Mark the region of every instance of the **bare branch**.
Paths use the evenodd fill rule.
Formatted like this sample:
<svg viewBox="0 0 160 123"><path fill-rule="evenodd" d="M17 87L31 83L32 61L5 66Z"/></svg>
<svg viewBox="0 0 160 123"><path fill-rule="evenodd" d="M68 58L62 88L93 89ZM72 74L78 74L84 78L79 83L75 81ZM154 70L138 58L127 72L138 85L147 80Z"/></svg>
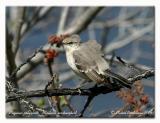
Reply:
<svg viewBox="0 0 160 123"><path fill-rule="evenodd" d="M14 53L12 49L12 44L11 43L12 39L12 35L10 34L9 33L7 28L6 33L6 47L7 51L6 49L8 63L9 67L8 65L8 71L9 77L13 72L15 68L16 70L16 65L14 57ZM16 111L20 111L21 109L18 101L13 103L12 104L14 108L13 110ZM11 83L14 88L18 88L18 85L16 80L12 81ZM7 88L7 91L9 91L9 88Z"/></svg>
<svg viewBox="0 0 160 123"><path fill-rule="evenodd" d="M133 65L134 64L134 66L138 68L138 69L147 70L151 70L155 68L152 68L152 67L140 64L136 64L132 63L130 61L123 59L124 62L128 64L132 64ZM109 63L110 59L111 61L112 55L106 55L105 58ZM120 64L120 61L116 58L114 58L112 62L116 64ZM121 57L121 59L122 59L122 58Z"/></svg>
<svg viewBox="0 0 160 123"><path fill-rule="evenodd" d="M74 89L70 89L66 88L60 89L47 90L48 92L48 94L46 94L46 91L44 90L40 90L25 92L20 92L13 95L8 95L10 96L6 97L6 102L14 101L21 98L25 98L38 97L49 96L47 95L51 96L57 96L72 95L87 96L92 95L96 95L109 93L114 91L118 91L122 87L118 85L114 85L106 83L105 84L99 87L96 87L88 89L79 89L81 88ZM154 70L150 70L152 71L147 71L141 75L137 75L136 77L130 78L128 80L133 83L135 82L133 81L142 80L140 79L149 77L154 76Z"/></svg>
<svg viewBox="0 0 160 123"><path fill-rule="evenodd" d="M45 117L47 113L47 111L43 110L45 109L40 108L33 103L29 100L26 98L21 98L14 100L17 101L16 105L20 106L18 107L24 106L24 108L28 111L34 112L38 112L39 114L43 114ZM15 84L11 81L8 81L7 79L6 84L8 91L9 94L16 94L17 93L19 89L13 85ZM14 110L17 111L21 111L19 110Z"/></svg>
<svg viewBox="0 0 160 123"><path fill-rule="evenodd" d="M34 26L43 19L47 16L49 16L47 15L51 12L52 8L53 7L41 7L37 9L33 15L31 20L27 23L26 24L23 30L22 31L21 37L25 37L24 36L28 31L29 33L29 29L30 31L33 27Z"/></svg>
<svg viewBox="0 0 160 123"><path fill-rule="evenodd" d="M105 51L108 53L111 52L115 50L123 47L136 40L147 33L153 30L154 26L154 24L152 23L147 26L139 30L134 31L133 33L123 40L111 43L112 44L108 44L106 48L105 47Z"/></svg>
<svg viewBox="0 0 160 123"><path fill-rule="evenodd" d="M28 72L32 69L30 69L31 67L34 68L34 65L37 63L42 62L37 60L39 56L39 54L43 54L42 58L43 56L44 58L44 53L40 52L41 50L41 48L40 48L34 52L32 56L31 56L26 60L27 61L23 63L15 69L12 73L10 77L10 79L13 79L14 77L14 80L17 80L21 78L22 76L23 78L23 74L25 74L26 69ZM18 72L21 71L20 73Z"/></svg>
<svg viewBox="0 0 160 123"><path fill-rule="evenodd" d="M58 30L58 34L61 34L64 30L65 25L67 17L69 11L69 7L65 7L61 13L62 13L61 16L61 18L59 24Z"/></svg>
<svg viewBox="0 0 160 123"><path fill-rule="evenodd" d="M97 21L92 24L97 28L100 28L109 27L107 28L117 26L123 26L120 24L125 23L127 24L128 23L134 24L132 25L138 24L136 25L141 24L148 24L152 22L153 20L154 22L153 18L145 18L147 19L141 18L137 18L129 20L126 20L129 18L125 18L120 20L116 18L116 19L105 21L107 22L99 22Z"/></svg>
<svg viewBox="0 0 160 123"><path fill-rule="evenodd" d="M11 74L16 67L16 64L14 59L15 57L14 58L14 53L12 49L12 42L11 44L12 40L12 36L13 35L9 34L8 29L7 27L6 32L6 55L8 63L8 74L11 75Z"/></svg>
<svg viewBox="0 0 160 123"><path fill-rule="evenodd" d="M92 7L88 9L83 15L76 19L72 26L65 31L66 34L80 33L80 32L86 28L87 28L87 27L95 17L100 11L100 9L101 11L103 7Z"/></svg>
<svg viewBox="0 0 160 123"><path fill-rule="evenodd" d="M25 9L26 11L25 7L16 8L18 9L18 11L17 16L18 14L17 20L17 24L15 32L14 41L13 48L13 52L16 54L19 47L19 45L21 37L21 30L24 22L25 14Z"/></svg>

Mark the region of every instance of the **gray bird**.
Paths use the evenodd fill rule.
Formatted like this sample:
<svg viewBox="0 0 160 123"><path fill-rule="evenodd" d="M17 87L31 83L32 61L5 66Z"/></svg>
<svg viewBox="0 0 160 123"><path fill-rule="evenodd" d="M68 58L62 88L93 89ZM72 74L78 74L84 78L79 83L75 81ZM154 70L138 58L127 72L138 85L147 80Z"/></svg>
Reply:
<svg viewBox="0 0 160 123"><path fill-rule="evenodd" d="M86 42L82 43L80 41L80 37L77 35L72 35L69 37L65 38L62 42L64 49L65 49L67 62L68 64L76 74L85 79L89 81L93 81L97 83L98 84L106 82L114 83L112 82L118 83L123 86L128 87L126 88L131 88L130 82L126 79L123 77L112 72L111 71L109 65L109 63L105 60L103 56L104 56L101 50L101 45L99 44L94 40L90 40Z"/></svg>

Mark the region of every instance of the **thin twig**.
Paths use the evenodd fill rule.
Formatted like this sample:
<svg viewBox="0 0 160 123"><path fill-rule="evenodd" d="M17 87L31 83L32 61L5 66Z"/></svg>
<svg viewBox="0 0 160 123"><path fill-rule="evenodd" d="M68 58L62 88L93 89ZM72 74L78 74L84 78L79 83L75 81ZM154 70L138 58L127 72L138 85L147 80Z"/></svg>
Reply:
<svg viewBox="0 0 160 123"><path fill-rule="evenodd" d="M54 88L59 87L55 84L59 84L55 82L55 80L57 76L58 75L54 75L52 68L52 62L48 62L48 66L50 77L54 79L53 80L51 84L51 89L56 89ZM57 107L58 112L61 112L60 101L59 97L57 96L53 96L48 100L51 101L56 104L56 109ZM52 103L51 102L51 104L52 104ZM52 108L53 108L53 107L52 106Z"/></svg>

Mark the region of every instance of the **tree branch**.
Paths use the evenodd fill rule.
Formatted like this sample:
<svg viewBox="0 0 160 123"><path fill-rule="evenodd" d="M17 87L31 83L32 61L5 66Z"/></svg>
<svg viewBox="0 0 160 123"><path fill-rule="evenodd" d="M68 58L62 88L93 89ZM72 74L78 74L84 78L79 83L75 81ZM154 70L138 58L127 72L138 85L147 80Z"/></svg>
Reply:
<svg viewBox="0 0 160 123"><path fill-rule="evenodd" d="M64 88L62 89L58 89L48 90L48 94L46 94L45 90L40 90L25 92L17 92L16 94L10 95L6 97L6 102L14 101L21 98L25 98L38 97L51 96L55 96L72 95L86 96L95 95L104 94L109 93L114 91L118 91L118 90L123 87L121 86L116 84L112 84L106 83L102 85L102 86L90 88L88 89L79 89L81 88L73 89ZM142 80L140 79L145 78L149 77L154 76L154 70L149 71L149 70L140 75L135 76L137 77L129 78L128 80L133 83L135 82L133 81Z"/></svg>
<svg viewBox="0 0 160 123"><path fill-rule="evenodd" d="M33 27L34 26L41 21L41 20L46 18L50 13L52 9L52 7L41 7L36 10L35 11L33 15L32 14L32 19L31 20L27 20L28 22L27 21L26 25L22 31L21 37L24 37L25 33L26 35L28 31L29 32Z"/></svg>
<svg viewBox="0 0 160 123"><path fill-rule="evenodd" d="M19 10L18 11L17 16L18 14L17 20L17 24L15 32L14 43L13 47L14 45L13 49L14 47L13 51L15 54L15 56L18 50L21 37L21 32L24 21L25 15L25 9L26 11L25 7L21 7L17 9Z"/></svg>
<svg viewBox="0 0 160 123"><path fill-rule="evenodd" d="M56 33L61 34L64 30L65 26L68 14L69 10L69 7L65 7L62 11L61 14L61 18L59 23L58 32Z"/></svg>
<svg viewBox="0 0 160 123"><path fill-rule="evenodd" d="M105 52L108 53L109 53L115 50L123 47L136 40L149 32L153 30L154 26L154 24L152 23L147 26L139 30L135 30L132 34L124 39L117 42L113 42L113 43L107 45L107 47L105 47Z"/></svg>
<svg viewBox="0 0 160 123"><path fill-rule="evenodd" d="M71 27L66 30L65 33L70 34L79 33L87 27L96 16L100 11L101 9L102 11L103 7L92 7L90 8L81 16L74 21Z"/></svg>

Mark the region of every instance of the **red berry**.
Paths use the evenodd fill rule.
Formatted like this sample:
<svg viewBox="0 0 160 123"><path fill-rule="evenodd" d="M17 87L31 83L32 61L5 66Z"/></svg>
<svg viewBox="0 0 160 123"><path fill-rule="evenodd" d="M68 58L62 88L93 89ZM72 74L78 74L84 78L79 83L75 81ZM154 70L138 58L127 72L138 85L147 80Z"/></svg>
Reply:
<svg viewBox="0 0 160 123"><path fill-rule="evenodd" d="M44 61L52 61L54 58L55 57L59 56L58 55L58 54L55 50L49 49L46 51L45 58L47 59Z"/></svg>
<svg viewBox="0 0 160 123"><path fill-rule="evenodd" d="M52 43L50 44L61 42L61 37L59 37L55 35L51 35L51 37L50 35L48 39L49 43Z"/></svg>

